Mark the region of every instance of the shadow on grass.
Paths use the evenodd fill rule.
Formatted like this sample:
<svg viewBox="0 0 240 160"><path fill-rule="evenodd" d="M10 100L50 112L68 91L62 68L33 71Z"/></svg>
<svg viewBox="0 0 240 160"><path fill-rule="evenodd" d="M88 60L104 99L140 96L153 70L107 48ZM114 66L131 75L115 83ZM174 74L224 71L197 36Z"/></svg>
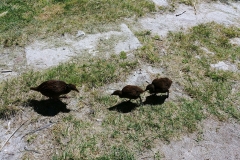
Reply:
<svg viewBox="0 0 240 160"><path fill-rule="evenodd" d="M132 111L137 107L139 106L135 103L130 102L132 101L124 101L126 102L122 102L112 107L108 108L110 111L114 111L113 110L123 113L128 113Z"/></svg>
<svg viewBox="0 0 240 160"><path fill-rule="evenodd" d="M46 100L39 100L41 101L35 100L30 100L28 103L29 106L32 107L33 107L34 111L43 116L54 116L58 114L59 112L68 113L70 112L70 110L66 108L66 104L59 100L48 99Z"/></svg>
<svg viewBox="0 0 240 160"><path fill-rule="evenodd" d="M166 95L160 95L162 96L154 95L149 95L151 96L147 96L146 99L143 103L144 104L156 105L160 105L164 103L167 97L168 99L168 96Z"/></svg>

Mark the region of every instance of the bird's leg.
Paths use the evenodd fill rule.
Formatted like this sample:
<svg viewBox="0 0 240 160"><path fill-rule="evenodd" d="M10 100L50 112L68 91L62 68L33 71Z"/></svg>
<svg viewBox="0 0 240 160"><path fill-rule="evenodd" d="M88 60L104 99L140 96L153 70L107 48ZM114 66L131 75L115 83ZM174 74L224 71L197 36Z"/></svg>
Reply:
<svg viewBox="0 0 240 160"><path fill-rule="evenodd" d="M69 97L65 95L58 98L64 98L68 99Z"/></svg>
<svg viewBox="0 0 240 160"><path fill-rule="evenodd" d="M169 98L169 89L167 92L167 98Z"/></svg>
<svg viewBox="0 0 240 160"><path fill-rule="evenodd" d="M56 96L55 96L51 98L55 101L59 101L60 99L60 97Z"/></svg>
<svg viewBox="0 0 240 160"><path fill-rule="evenodd" d="M139 97L140 101L140 105L143 105L143 103L140 95Z"/></svg>

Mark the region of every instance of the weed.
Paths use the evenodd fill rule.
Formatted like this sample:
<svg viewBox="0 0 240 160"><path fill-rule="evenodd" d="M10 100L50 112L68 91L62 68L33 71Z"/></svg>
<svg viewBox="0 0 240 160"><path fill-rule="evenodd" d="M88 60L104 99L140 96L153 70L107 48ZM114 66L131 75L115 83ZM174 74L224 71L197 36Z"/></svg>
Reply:
<svg viewBox="0 0 240 160"><path fill-rule="evenodd" d="M122 51L120 53L120 59L126 59L127 57L126 52Z"/></svg>

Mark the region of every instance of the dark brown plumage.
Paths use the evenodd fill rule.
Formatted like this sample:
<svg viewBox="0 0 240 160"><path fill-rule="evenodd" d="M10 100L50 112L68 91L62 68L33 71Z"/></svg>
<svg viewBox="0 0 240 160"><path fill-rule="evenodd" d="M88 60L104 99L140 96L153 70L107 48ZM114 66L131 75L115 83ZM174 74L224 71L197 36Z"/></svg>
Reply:
<svg viewBox="0 0 240 160"><path fill-rule="evenodd" d="M55 80L48 80L50 81L46 81L41 84L37 87L32 87L29 89L36 91L37 91L46 96L53 99L58 99L60 95L66 94L70 92L71 90L75 90L75 91L79 92L76 87L75 85L71 84L67 84L63 81Z"/></svg>
<svg viewBox="0 0 240 160"><path fill-rule="evenodd" d="M156 95L158 93L166 93L166 91L169 97L169 89L172 83L172 82L173 81L168 78L157 78L153 80L152 83L147 86L145 91L149 90L150 94L152 94Z"/></svg>
<svg viewBox="0 0 240 160"><path fill-rule="evenodd" d="M117 95L121 98L127 98L131 100L131 99L135 99L139 98L142 105L142 101L140 95L141 94L145 91L140 88L140 87L132 85L128 85L126 86L121 90L117 90L115 91L110 95Z"/></svg>

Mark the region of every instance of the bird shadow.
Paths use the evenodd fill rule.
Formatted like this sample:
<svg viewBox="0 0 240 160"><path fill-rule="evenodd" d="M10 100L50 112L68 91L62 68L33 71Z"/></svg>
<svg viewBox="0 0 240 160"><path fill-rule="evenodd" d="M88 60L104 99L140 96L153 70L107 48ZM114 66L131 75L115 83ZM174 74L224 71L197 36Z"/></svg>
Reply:
<svg viewBox="0 0 240 160"><path fill-rule="evenodd" d="M122 102L116 105L109 108L108 109L108 110L113 111L113 110L123 113L128 113L132 111L137 107L139 106L135 103L130 102L132 101L125 101L123 102Z"/></svg>
<svg viewBox="0 0 240 160"><path fill-rule="evenodd" d="M34 111L43 116L54 116L58 114L59 112L68 113L71 111L65 107L68 105L59 100L48 99L46 100L39 100L41 101L36 100L32 100L28 101L28 105L31 107L33 107Z"/></svg>
<svg viewBox="0 0 240 160"><path fill-rule="evenodd" d="M163 104L168 97L167 95L159 95L161 96L155 95L150 95L149 97L148 95L143 103L144 104L159 105Z"/></svg>

